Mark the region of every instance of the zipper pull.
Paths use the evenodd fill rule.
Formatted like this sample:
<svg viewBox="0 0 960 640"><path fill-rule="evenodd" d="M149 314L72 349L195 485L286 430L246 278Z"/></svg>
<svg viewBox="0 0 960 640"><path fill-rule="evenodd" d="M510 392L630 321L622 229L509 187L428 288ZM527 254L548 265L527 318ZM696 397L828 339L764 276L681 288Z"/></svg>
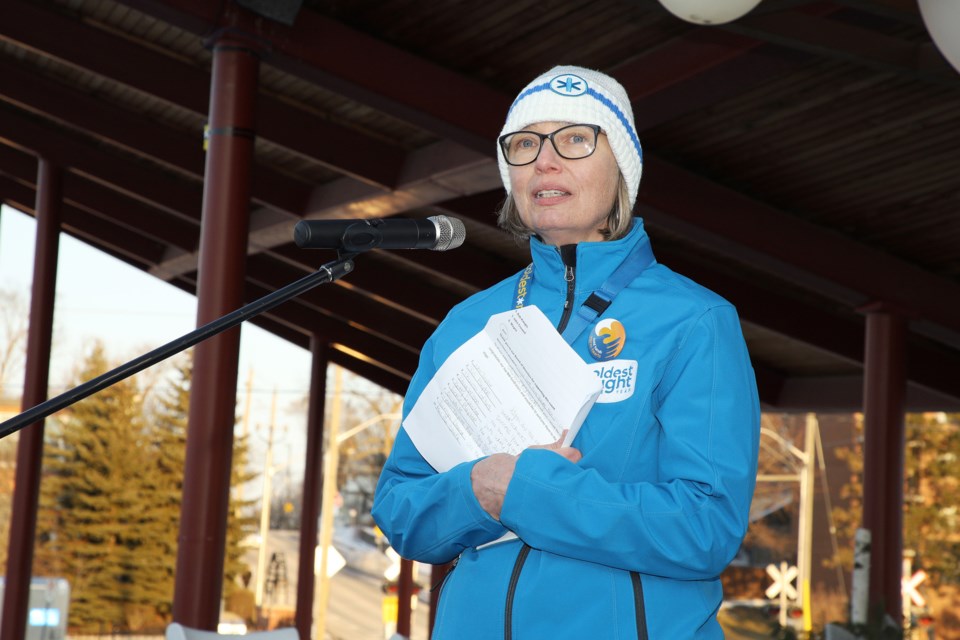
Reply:
<svg viewBox="0 0 960 640"><path fill-rule="evenodd" d="M443 577L438 581L433 584L430 588L430 592L432 593L441 589L443 585L456 567L461 556L457 556L453 561L448 571L444 573Z"/></svg>

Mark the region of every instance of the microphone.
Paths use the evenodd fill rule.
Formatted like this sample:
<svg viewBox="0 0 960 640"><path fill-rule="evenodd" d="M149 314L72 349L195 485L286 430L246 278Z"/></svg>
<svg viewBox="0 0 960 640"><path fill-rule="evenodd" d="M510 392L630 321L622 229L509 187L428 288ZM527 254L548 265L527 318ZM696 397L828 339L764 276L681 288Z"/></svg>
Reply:
<svg viewBox="0 0 960 640"><path fill-rule="evenodd" d="M441 215L420 219L389 218L385 219L356 219L302 220L294 226L294 241L299 248L328 248L354 253L376 248L387 249L425 249L444 251L462 246L466 233L462 220Z"/></svg>

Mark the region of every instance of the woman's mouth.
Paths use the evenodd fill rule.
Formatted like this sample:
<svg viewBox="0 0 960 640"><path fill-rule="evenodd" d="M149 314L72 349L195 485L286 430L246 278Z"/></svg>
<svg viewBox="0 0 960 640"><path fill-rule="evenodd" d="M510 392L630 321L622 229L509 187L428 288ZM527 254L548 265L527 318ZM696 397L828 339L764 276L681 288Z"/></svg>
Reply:
<svg viewBox="0 0 960 640"><path fill-rule="evenodd" d="M569 195L569 193L561 190L553 189L547 190L542 190L535 193L535 198L538 199L558 197L562 196Z"/></svg>

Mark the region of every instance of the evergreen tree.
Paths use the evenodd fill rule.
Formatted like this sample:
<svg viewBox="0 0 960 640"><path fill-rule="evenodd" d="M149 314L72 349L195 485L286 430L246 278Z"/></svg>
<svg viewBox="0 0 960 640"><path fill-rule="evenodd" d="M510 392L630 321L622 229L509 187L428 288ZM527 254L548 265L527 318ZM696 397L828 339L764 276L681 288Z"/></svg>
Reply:
<svg viewBox="0 0 960 640"><path fill-rule="evenodd" d="M45 448L44 462L45 476L42 484L34 574L66 577L71 585L70 626L90 633L129 629L127 618L150 600L146 594L147 580L143 579L145 558L141 548L145 533L150 524L142 508L151 480L147 460L142 415L142 399L135 384L128 379L117 383L90 397L73 405ZM97 344L81 367L80 380L85 381L106 372L109 368L102 344Z"/></svg>
<svg viewBox="0 0 960 640"><path fill-rule="evenodd" d="M227 605L226 609L252 619L253 594L247 587L251 573L248 565L244 558L245 550L244 541L259 530L259 513L255 508L255 500L239 499L237 488L256 478L258 474L249 469L249 437L237 437L234 441L234 449L231 472L231 493L228 516L224 564L223 598Z"/></svg>
<svg viewBox="0 0 960 640"><path fill-rule="evenodd" d="M925 414L907 414L905 426L903 531L903 547L916 553L913 569L924 569L931 579L923 585L930 594L948 585L953 585L953 602L946 595L939 599L939 608L930 607L939 629L955 629L957 618L956 585L960 584L960 514L957 506L960 502L960 414L929 413ZM862 523L862 490L863 452L859 442L849 448L836 450L836 454L847 461L851 474L850 482L842 489L843 495L853 497L847 509L834 509L834 518L840 538L851 541L833 561L849 571L852 565L852 543L854 530ZM862 418L857 424L862 433Z"/></svg>
<svg viewBox="0 0 960 640"><path fill-rule="evenodd" d="M157 409L146 414L140 391L131 379L123 380L74 405L59 422L50 426L44 453L44 475L38 519L34 574L65 577L71 585L70 631L92 633L162 629L171 618L185 461L185 448L192 362L189 356L177 365L172 381L158 392ZM241 581L250 574L243 557L242 541L257 528L250 502L231 499L224 563L224 599L253 600ZM236 440L230 486L236 487L254 477L247 468L248 445L243 439ZM110 370L102 345L98 343L82 366L78 383Z"/></svg>
<svg viewBox="0 0 960 640"><path fill-rule="evenodd" d="M156 552L156 612L166 621L171 620L175 572L185 464L185 449L192 375L192 351L177 367L175 378L167 389L159 394L158 407L149 421L154 463L158 469L158 483L153 489L154 498L148 508L155 510L157 520L163 522L163 535L154 541ZM256 531L257 519L251 513L252 501L240 501L232 490L228 516L227 537L225 545L223 598L228 601L242 588L242 578L250 572L243 558L244 550L242 544L246 537ZM243 438L235 438L230 487L235 488L255 477L248 469L249 446Z"/></svg>
<svg viewBox="0 0 960 640"><path fill-rule="evenodd" d="M163 626L172 620L172 608L185 460L186 436L192 363L191 351L175 364L174 374L168 385L157 392L157 409L150 413L147 426L149 459L153 473L149 474L155 483L148 487L150 498L142 506L156 526L151 529L152 535L144 540L144 551L149 557L148 573L151 577L149 595L153 613Z"/></svg>
<svg viewBox="0 0 960 640"><path fill-rule="evenodd" d="M947 583L960 584L960 514L957 509L960 504L960 476L960 414L908 414L906 426L904 542L906 547L916 552L915 568L924 568L931 577L931 583L942 584Z"/></svg>
<svg viewBox="0 0 960 640"><path fill-rule="evenodd" d="M904 487L904 548L917 551L917 567L922 565L937 583L960 583L960 515L956 506L960 503L960 458L960 414L929 413L925 414L907 414L905 426ZM834 521L842 537L852 541L854 532L862 523L862 497L863 447L858 442L851 447L836 449L836 455L847 461L851 474L849 482L841 489L841 497L852 498L848 509L834 509ZM841 551L840 558L836 559L847 570L852 569L852 547ZM856 424L862 432L862 416Z"/></svg>

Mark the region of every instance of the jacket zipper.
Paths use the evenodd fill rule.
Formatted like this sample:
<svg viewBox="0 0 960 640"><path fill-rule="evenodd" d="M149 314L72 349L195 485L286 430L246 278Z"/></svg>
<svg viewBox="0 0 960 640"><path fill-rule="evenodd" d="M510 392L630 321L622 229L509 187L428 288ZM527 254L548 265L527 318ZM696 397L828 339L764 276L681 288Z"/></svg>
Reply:
<svg viewBox="0 0 960 640"><path fill-rule="evenodd" d="M519 552L510 579L506 599L506 604L504 622L504 640L511 640L512 636L512 614L516 588L518 583L521 571L527 557L531 549L528 545L524 544Z"/></svg>
<svg viewBox="0 0 960 640"><path fill-rule="evenodd" d="M572 311L574 299L575 285L576 245L565 245L560 247L560 253L565 269L564 278L567 284L565 301L561 318L557 328L558 332L562 333L569 321ZM512 617L514 600L517 586L522 569L531 548L525 543L519 553L514 565L507 590L504 623L504 640L512 640ZM648 640L642 584L641 578L637 572L630 572L634 595L637 632L638 640Z"/></svg>
<svg viewBox="0 0 960 640"><path fill-rule="evenodd" d="M566 295L561 318L557 328L559 333L563 333L569 321L573 308L575 287L576 253L576 244L559 246L560 253L564 267L564 278L567 284L566 289Z"/></svg>
<svg viewBox="0 0 960 640"><path fill-rule="evenodd" d="M452 562L450 566L438 582L434 583L430 588L430 592L435 594L438 599L443 586L458 564L460 558L458 555Z"/></svg>
<svg viewBox="0 0 960 640"><path fill-rule="evenodd" d="M512 616L516 590L522 569L531 549L528 545L524 544L519 552L512 571L507 591L504 624L504 640L512 640ZM637 636L638 640L648 640L648 636L642 582L638 572L631 571L630 574L634 595Z"/></svg>
<svg viewBox="0 0 960 640"><path fill-rule="evenodd" d="M642 583L639 573L631 571L630 574L634 593L637 634L638 640L648 640L648 636L646 622Z"/></svg>

